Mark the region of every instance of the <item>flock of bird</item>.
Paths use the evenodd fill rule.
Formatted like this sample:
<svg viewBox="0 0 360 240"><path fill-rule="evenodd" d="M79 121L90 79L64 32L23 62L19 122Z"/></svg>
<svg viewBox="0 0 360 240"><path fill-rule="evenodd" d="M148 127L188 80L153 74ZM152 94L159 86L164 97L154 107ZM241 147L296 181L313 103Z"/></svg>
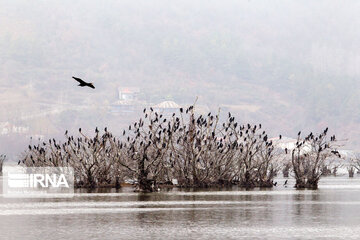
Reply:
<svg viewBox="0 0 360 240"><path fill-rule="evenodd" d="M219 116L210 113L196 117L193 113L194 106L185 109L179 108L180 115L173 114L166 117L150 108L143 110L144 118L130 125L127 131L123 130L122 138L114 138L105 127L103 136L99 137L99 129L95 128L95 138L87 138L79 127L80 138L68 137L68 131L64 131L68 141L61 144L54 139L33 146L29 145L29 153L22 162L32 165L53 165L72 162L77 159L83 164L93 160L85 159L87 155L91 156L95 153L107 160L102 162L112 162L124 160L120 165L129 169L137 169L132 165L142 161L153 162L147 165L145 172L153 172L161 171L165 165L176 171L191 173L191 167L188 163L194 160L201 168L197 170L199 177L209 181L215 177L229 176L229 182L236 174L237 166L243 166L247 165L254 169L259 168L253 166L257 161L250 162L252 158L261 158L265 161L270 161L274 153L274 147L272 142L261 128L261 124L252 126L250 124L240 125L230 113L227 121L222 124L218 124ZM218 166L227 166L218 173ZM210 168L213 175L207 176ZM184 179L190 179L190 176L183 176Z"/></svg>
<svg viewBox="0 0 360 240"><path fill-rule="evenodd" d="M157 112L151 107L143 110L145 120L141 119L128 127L128 134L123 130L123 139L113 137L105 128L105 134L99 139L99 129L95 128L96 138L87 138L79 127L79 133L83 136L76 139L72 136L68 136L68 131L66 130L67 141L63 144L57 143L55 139L50 139L48 146L45 142L41 145L35 146L29 145L29 151L37 154L38 159L34 159L32 153L28 159L33 164L42 157L42 163L48 161L55 165L55 159L68 162L71 154L79 155L81 150L85 152L89 150L95 153L103 151L103 158L109 157L113 159L128 159L131 163L124 161L119 164L128 169L136 169L132 165L137 162L146 161L151 162L143 171L148 172L159 173L166 164L173 169L184 173L193 172L187 164L192 158L201 168L197 170L200 178L205 179L209 173L207 168L213 168L213 175L218 167L225 166L218 174L223 178L227 176L229 181L235 179L239 181L249 181L241 177L237 177L239 166L243 167L242 171L247 171L252 177L252 182L271 182L275 187L277 183L272 183L273 175L267 176L269 171L272 175L276 167L273 160L277 153L274 144L268 137L261 124L256 125L246 124L241 125L236 122L234 117L229 112L227 120L219 125L219 115L214 115L210 113L196 117L193 113L195 107L191 106L185 109L179 107L180 115L174 114L167 116ZM303 147L308 143L317 145L320 152L331 147L328 142L324 141L328 128L316 137L311 133L303 139L300 138L302 132L298 132L298 138L293 152ZM95 89L94 85L74 76L80 87L89 87ZM330 137L330 143L336 140L335 135ZM331 150L333 154L340 156L339 151ZM290 151L285 147L285 155ZM184 120L184 112L188 118ZM233 163L229 165L229 157ZM266 165L269 169L261 169ZM282 140L282 134L278 138ZM182 176L186 179L190 176ZM286 179L284 186L288 183Z"/></svg>
<svg viewBox="0 0 360 240"><path fill-rule="evenodd" d="M101 157L108 160L102 162L111 162L120 161L120 166L137 171L134 164L144 161L153 162L145 167L144 172L157 173L168 167L173 171L182 172L186 174L193 172L190 168L189 162L195 161L199 169L197 170L198 178L207 181L211 179L222 178L230 181L235 180L239 182L249 181L242 176L238 177L239 166L249 173L253 185L262 182L272 183L273 175L267 175L274 172L277 164L273 160L277 153L273 141L269 139L261 124L256 125L246 124L240 125L230 113L226 121L221 124L219 122L219 115L206 114L195 117L193 113L194 106L185 109L179 108L180 116L175 113L165 116L151 108L143 110L144 118L128 126L128 131L123 130L121 138L113 137L105 127L103 136L99 137L99 129L95 128L95 138L87 138L79 127L79 132L82 137L76 139L72 136L68 136L68 131L66 131L67 140L64 144L57 143L55 139L37 146L29 146L29 151L37 154L31 154L28 159L32 164L39 162L55 164L63 162L69 163L71 157L78 159L84 165L87 160L83 160L87 152L102 153ZM189 179L192 177L183 175L183 179ZM217 170L220 166L224 166L221 171ZM264 169L264 165L269 168ZM279 139L283 138L280 134Z"/></svg>

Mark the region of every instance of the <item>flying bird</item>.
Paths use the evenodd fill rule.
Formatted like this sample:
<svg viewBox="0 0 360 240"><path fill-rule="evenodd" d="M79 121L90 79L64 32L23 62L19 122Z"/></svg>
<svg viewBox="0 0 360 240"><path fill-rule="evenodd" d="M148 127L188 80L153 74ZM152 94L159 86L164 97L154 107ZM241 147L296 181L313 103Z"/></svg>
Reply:
<svg viewBox="0 0 360 240"><path fill-rule="evenodd" d="M93 83L88 83L79 78L73 76L72 78L76 80L78 83L79 81L79 85L77 86L84 87L86 86L94 89L96 88L94 86Z"/></svg>

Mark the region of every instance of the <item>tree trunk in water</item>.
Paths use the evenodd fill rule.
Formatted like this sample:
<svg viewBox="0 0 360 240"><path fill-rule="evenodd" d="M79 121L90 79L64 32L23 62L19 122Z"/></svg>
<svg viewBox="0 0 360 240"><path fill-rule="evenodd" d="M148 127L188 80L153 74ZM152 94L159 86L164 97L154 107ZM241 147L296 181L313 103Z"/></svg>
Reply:
<svg viewBox="0 0 360 240"><path fill-rule="evenodd" d="M245 175L245 178L243 182L242 181L241 186L246 188L250 188L254 187L254 183L251 180L250 172L248 171L246 171L244 177Z"/></svg>
<svg viewBox="0 0 360 240"><path fill-rule="evenodd" d="M147 156L145 154L140 161L138 168L139 171L138 176L138 189L135 191L144 192L152 192L153 190L151 180L149 180L147 175L148 175L147 171L145 169L145 161L147 158Z"/></svg>
<svg viewBox="0 0 360 240"><path fill-rule="evenodd" d="M299 189L306 188L306 184L305 179L296 179L296 181L295 188Z"/></svg>
<svg viewBox="0 0 360 240"><path fill-rule="evenodd" d="M317 189L318 187L318 181L320 180L316 179L296 179L296 181L295 188L300 189L306 188L313 189Z"/></svg>
<svg viewBox="0 0 360 240"><path fill-rule="evenodd" d="M318 188L318 179L308 179L306 185L307 188L316 189Z"/></svg>
<svg viewBox="0 0 360 240"><path fill-rule="evenodd" d="M263 188L267 187L265 188L271 187L275 186L274 185L272 181L268 180L266 181L262 181L259 183L259 187L265 187Z"/></svg>
<svg viewBox="0 0 360 240"><path fill-rule="evenodd" d="M121 187L120 184L120 180L118 176L116 176L115 183L115 188L118 189Z"/></svg>
<svg viewBox="0 0 360 240"><path fill-rule="evenodd" d="M96 187L96 184L93 177L92 173L90 169L88 169L87 174L88 187L92 189Z"/></svg>

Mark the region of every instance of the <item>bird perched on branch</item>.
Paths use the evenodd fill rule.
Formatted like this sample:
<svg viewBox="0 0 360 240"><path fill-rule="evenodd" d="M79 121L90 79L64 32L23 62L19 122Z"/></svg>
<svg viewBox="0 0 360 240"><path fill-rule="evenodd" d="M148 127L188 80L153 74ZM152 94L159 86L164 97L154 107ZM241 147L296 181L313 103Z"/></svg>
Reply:
<svg viewBox="0 0 360 240"><path fill-rule="evenodd" d="M288 180L286 180L284 184L284 186L286 186L288 182Z"/></svg>
<svg viewBox="0 0 360 240"><path fill-rule="evenodd" d="M341 157L340 153L336 150L332 150L331 153L332 153L338 157L341 158Z"/></svg>
<svg viewBox="0 0 360 240"><path fill-rule="evenodd" d="M78 86L83 87L87 87L85 86L95 89L94 85L92 84L94 83L88 83L79 78L73 76L72 78L76 80L79 84Z"/></svg>

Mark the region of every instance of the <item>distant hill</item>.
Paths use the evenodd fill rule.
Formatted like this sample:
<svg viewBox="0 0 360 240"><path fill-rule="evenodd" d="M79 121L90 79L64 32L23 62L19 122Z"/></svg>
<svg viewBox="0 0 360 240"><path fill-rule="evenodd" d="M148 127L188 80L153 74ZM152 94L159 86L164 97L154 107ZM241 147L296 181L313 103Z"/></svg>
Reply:
<svg viewBox="0 0 360 240"><path fill-rule="evenodd" d="M148 103L158 103L165 100L172 100L179 104L192 104L195 98L199 96L199 104L205 105L214 112L221 106L234 112L239 121L261 123L275 136L281 133L288 136L294 136L298 130L309 131L320 131L327 126L342 139L348 139L347 148L359 150L360 138L357 133L360 129L360 83L359 79L360 30L351 27L360 22L360 17L351 4L340 7L336 3L328 5L326 1L277 3L248 1L228 1L222 4L208 1L185 1L177 2L141 1L137 3L130 1L110 1L98 6L97 1L78 2L64 1L56 3L42 2L34 6L26 0L3 3L0 12L0 109L0 121L19 122L35 129L35 120L20 120L24 117L48 111L56 111L50 116L51 128L58 129L59 133L75 125L85 125L92 129L97 125L112 125L117 128L117 122L124 124L134 118L136 114L118 117L106 114L106 107L117 99L117 86L131 86L140 88L140 99ZM96 84L96 91L78 88L72 78L73 74Z"/></svg>

